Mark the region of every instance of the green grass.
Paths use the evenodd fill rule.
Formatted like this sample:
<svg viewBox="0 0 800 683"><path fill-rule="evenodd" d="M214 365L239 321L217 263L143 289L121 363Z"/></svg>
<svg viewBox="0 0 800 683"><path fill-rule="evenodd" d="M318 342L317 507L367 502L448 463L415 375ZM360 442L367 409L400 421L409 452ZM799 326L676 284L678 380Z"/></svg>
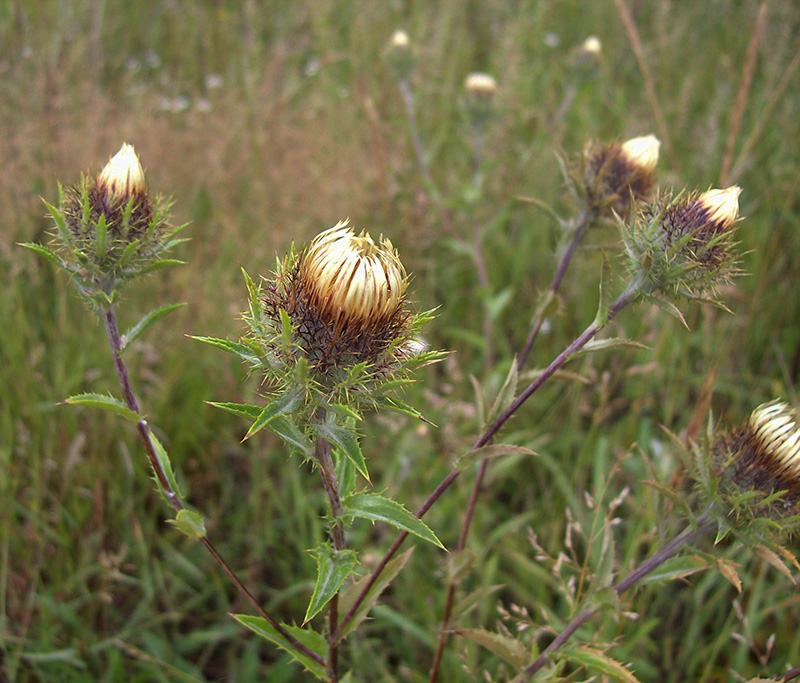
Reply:
<svg viewBox="0 0 800 683"><path fill-rule="evenodd" d="M247 611L202 548L170 529L134 431L109 415L55 404L72 393L117 391L105 335L60 273L15 243L45 240L50 225L39 197L55 200L58 185L99 169L124 140L135 145L153 188L175 197L175 223L192 221L179 256L188 263L128 289L119 316L124 329L158 304L188 302L130 349L131 369L144 410L173 457L191 502L205 513L212 538L272 613L291 623L301 621L313 586L314 563L306 551L323 540L325 503L318 477L265 434L240 444L248 426L204 402L255 400L259 382L223 353L186 336L238 337L246 293L240 269L267 276L277 254L343 219L393 239L410 273L415 301L439 314L425 332L432 345L455 353L423 374L406 397L439 427L394 417L369 418L363 444L376 491L385 491L414 510L478 436L473 376L492 397L525 339L537 294L552 278L556 229L548 215L517 197L536 197L570 215L554 152L575 156L588 138L621 139L659 131L642 76L613 2L593 2L287 3L142 3L39 0L0 7L0 165L0 407L0 678L11 681L303 681L287 657L238 627L227 613ZM496 629L499 606L527 608L541 648L570 615L568 572L559 580L529 542L529 529L552 557L565 550L568 510L573 522L576 600L590 588L599 549L578 534L602 523L607 503L629 486L614 529L616 575L621 576L682 522L642 480L673 475L679 464L662 426L683 433L694 417L705 420L704 390L710 382L714 417L736 425L759 403L777 397L793 399L800 370L800 311L796 264L800 254L800 74L790 68L800 49L800 23L792 3L770 5L734 148L734 182L742 186L741 277L723 294L732 314L692 305L684 310L691 330L648 306L627 310L611 331L644 342L649 348L589 354L566 368L589 381L556 378L503 429L501 440L538 450L539 458L510 458L492 464L468 545L477 558L459 593L503 584L456 625ZM614 642L608 654L632 667L641 681L726 681L778 675L799 664L798 594L791 581L741 547L729 545L714 552L740 564L741 595L716 570L642 588L580 630L575 642ZM630 3L674 149L675 168L662 147L658 184L705 189L718 183L758 4ZM426 681L446 592L446 555L421 543L370 621L346 643L343 658L365 680ZM590 233L564 284L562 312L534 349L531 366L543 367L595 316L601 245L619 267L616 233L607 228ZM452 228L447 232L419 177L398 89L382 54L394 29L407 29L420 57L412 79L420 128ZM470 141L460 97L463 79L472 70L490 71L499 81L498 112L487 134L481 194L470 193ZM485 670L501 681L505 665L485 650L453 637L440 680L473 680ZM474 475L469 471L433 508L426 519L448 547L455 546ZM369 567L395 538L385 527L358 524L349 539ZM483 245L491 291L480 291L472 261L456 243L469 237L474 216L485 229ZM570 51L592 33L600 36L604 56L597 74L577 80ZM492 367L484 362L483 305L495 301ZM579 85L572 105L554 126L553 116L573 82ZM183 112L164 111L162 105L184 95L192 105ZM768 661L758 661L772 633L776 638ZM222 75L222 88L207 88L209 74ZM567 680L589 678L581 669Z"/></svg>

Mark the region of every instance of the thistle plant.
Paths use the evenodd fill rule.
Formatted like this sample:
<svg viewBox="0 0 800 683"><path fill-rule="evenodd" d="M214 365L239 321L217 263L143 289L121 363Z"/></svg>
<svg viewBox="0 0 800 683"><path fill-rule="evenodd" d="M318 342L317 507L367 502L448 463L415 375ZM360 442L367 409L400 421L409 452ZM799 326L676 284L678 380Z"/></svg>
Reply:
<svg viewBox="0 0 800 683"><path fill-rule="evenodd" d="M257 286L246 273L250 305L244 317L249 333L239 342L208 338L200 339L238 355L260 374L271 393L267 405L220 403L213 404L252 420L247 438L266 428L280 437L288 447L319 470L328 503L329 543L310 550L317 564L316 586L304 618L306 623L328 607L326 645L316 651L325 664L324 677L332 681L339 680L339 647L344 637L365 617L370 602L356 616L365 594L342 620L339 615L340 589L359 569L356 551L346 547L346 528L356 518L385 522L442 547L434 532L398 502L362 489L357 480L358 473L369 483L367 461L361 449L357 427L365 410L391 410L421 418L421 414L395 395L409 381L411 372L441 358L441 352L429 351L417 333L432 314L412 312L406 296L408 277L392 243L382 236L376 242L363 231L358 234L344 220L318 235L307 248L279 260L275 274ZM240 622L284 647L292 649L261 620L239 616ZM322 674L312 665L310 671ZM308 658L298 657L305 665Z"/></svg>
<svg viewBox="0 0 800 683"><path fill-rule="evenodd" d="M692 517L690 525L624 578L613 585L614 593L622 595L685 547L690 547L703 536L717 528L717 541L730 534L749 547L762 551L761 555L784 571L781 558L800 568L794 555L780 544L800 527L800 424L796 410L779 400L758 406L740 426L729 432L709 427L703 442L692 446L690 470L697 484L697 500L691 501L679 492L665 487L673 501L678 501L685 513ZM579 628L603 608L602 604L587 607L577 614L540 655L514 681L528 681L551 660L557 657L557 652ZM735 583L738 579L730 564L725 564L725 572ZM703 511L694 515L692 509L699 504Z"/></svg>
<svg viewBox="0 0 800 683"><path fill-rule="evenodd" d="M589 229L616 215L624 225L633 207L649 199L654 182L660 144L653 134L630 139L623 143L588 143L571 169L563 168L570 192L576 203L576 215L571 219L556 217L562 232L556 251L558 264L549 287L541 296L534 314L529 335L517 359L518 369L523 369L547 313L552 307L571 260Z"/></svg>

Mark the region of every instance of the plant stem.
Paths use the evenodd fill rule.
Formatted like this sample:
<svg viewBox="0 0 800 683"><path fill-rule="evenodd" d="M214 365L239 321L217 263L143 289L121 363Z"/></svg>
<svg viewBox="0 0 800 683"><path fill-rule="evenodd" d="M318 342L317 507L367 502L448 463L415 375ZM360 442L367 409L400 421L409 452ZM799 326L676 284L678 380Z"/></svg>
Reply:
<svg viewBox="0 0 800 683"><path fill-rule="evenodd" d="M426 184L430 185L432 181L422 141L417 122L414 103L414 99L409 80L403 77L399 82L398 86L401 93L412 138L412 142L420 171Z"/></svg>
<svg viewBox="0 0 800 683"><path fill-rule="evenodd" d="M179 512L185 508L178 495L172 488L164 470L157 457L155 448L147 422L143 419L131 385L129 374L121 353L121 342L114 309L110 306L101 311L110 345L114 363L125 402L128 408L140 417L137 425L137 429L160 487L174 511ZM323 659L304 645L288 632L268 613L263 609L255 598L239 579L205 534L199 540L209 552L238 591L256 611L266 621L299 652L320 664L325 664Z"/></svg>
<svg viewBox="0 0 800 683"><path fill-rule="evenodd" d="M345 534L342 520L344 512L342 507L334 465L330 452L330 443L325 439L318 437L315 443L315 456L329 503L332 520L332 525L330 531L331 542L335 551L339 552L345 549ZM339 639L337 630L339 593L338 591L329 602L328 665L328 670L331 683L336 683L339 679L338 654L338 647ZM320 410L317 416L320 421L324 420L324 411Z"/></svg>
<svg viewBox="0 0 800 683"><path fill-rule="evenodd" d="M595 321L561 353L551 363L493 423L488 426L472 447L473 451L488 444L499 430L538 388L569 360L570 356L578 351L624 308L638 300L642 287L636 282L632 282L618 298L610 304L605 320L601 323ZM375 568L348 612L339 624L339 633L343 630L352 618L385 567L408 536L408 532L401 532ZM453 469L429 496L417 512L417 517L421 518L460 474L459 470Z"/></svg>
<svg viewBox="0 0 800 683"><path fill-rule="evenodd" d="M559 248L560 256L559 263L548 290L548 297L547 304L555 296L562 282L571 259L589 228L596 218L596 214L586 208L579 216L571 233L571 237L567 243L563 241ZM540 330L544 317L544 310L545 306L541 306L536 313L529 336L522 351L519 356L517 362L518 372L521 370L530 352L534 342Z"/></svg>
<svg viewBox="0 0 800 683"><path fill-rule="evenodd" d="M716 522L707 515L703 515L698 520L696 526L690 526L664 546L620 581L612 587L618 596L630 589L643 578L678 552L684 545L688 545L715 527ZM601 610L600 606L587 607L575 617L556 638L537 658L533 663L524 669L523 674L515 681L529 681L545 664L549 656L563 645L579 627Z"/></svg>

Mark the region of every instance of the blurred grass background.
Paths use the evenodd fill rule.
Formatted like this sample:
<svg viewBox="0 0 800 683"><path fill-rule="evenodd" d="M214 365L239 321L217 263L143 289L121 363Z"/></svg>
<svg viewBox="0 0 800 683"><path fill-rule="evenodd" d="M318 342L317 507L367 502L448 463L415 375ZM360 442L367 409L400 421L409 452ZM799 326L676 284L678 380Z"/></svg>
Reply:
<svg viewBox="0 0 800 683"><path fill-rule="evenodd" d="M354 225L390 236L414 277L412 288L420 307L440 307L426 334L434 346L455 351L446 362L429 370L406 398L439 426L436 430L401 418L373 417L366 423L364 444L374 484L415 510L480 431L472 376L492 398L526 336L536 296L551 280L556 229L548 215L517 197L537 197L569 216L555 151L574 156L588 139L623 139L653 132L665 141L616 3L563 1L257 3L253 1L127 3L120 0L35 0L0 4L0 407L0 678L10 681L303 681L286 657L237 627L227 613L245 610L203 550L169 529L134 431L105 414L55 405L78 392L117 390L103 329L73 296L65 276L15 243L48 240L49 223L40 197L55 200L58 185L98 171L124 140L135 145L152 188L175 196L175 223L190 221L184 267L149 278L129 290L119 313L123 329L164 302L187 301L128 354L142 404L180 470L191 501L206 514L215 543L271 610L290 623L300 620L313 587L313 563L305 550L322 540L325 503L317 477L266 436L239 444L247 426L204 402L252 400L259 383L231 358L185 335L237 336L246 295L240 271L268 275L277 254L349 215ZM691 330L645 306L623 313L610 332L646 343L649 348L589 354L568 367L586 381L556 380L533 398L502 433L503 440L535 448L542 456L493 463L469 544L478 559L461 592L503 584L456 626L496 628L503 608L527 608L536 627L556 626L570 615L565 593L530 543L529 528L554 557L564 548L567 519L588 531L603 519L605 504L629 487L614 534L619 575L682 525L642 479L673 476L678 461L660 424L680 433L707 416L706 389L716 418L735 425L760 403L779 396L793 401L800 368L800 302L796 261L800 256L800 15L796 2L629 2L674 154L662 146L659 185L705 189L719 184L730 137L733 163L724 183L742 185L740 232L743 276L723 294L733 314L692 306L685 311ZM740 565L741 593L714 571L640 589L624 603L626 611L594 619L578 637L616 643L609 651L645 681L724 681L779 674L800 663L800 606L795 584L762 561L734 545L718 551ZM420 546L379 607L345 648L345 662L367 680L426 681L445 597L446 557ZM595 315L601 246L615 255L617 236L611 229L591 233L564 283L562 312L534 348L533 365L544 367ZM398 27L409 33L419 62L411 80L433 177L451 219L446 229L419 176L396 80L383 58L386 41ZM488 131L480 194L470 187L470 138L460 98L464 77L475 69L493 74L499 81L498 112ZM443 664L442 680L504 679L502 662L486 651L453 637ZM448 546L454 546L474 475L470 471L432 509L426 519ZM377 560L395 535L387 529L356 526L350 540L367 565ZM477 217L491 287L480 288L472 261L459 246ZM595 71L577 72L573 49L591 34L602 40L602 60ZM585 579L592 574L593 545L573 529L575 553ZM737 103L760 10L750 88ZM482 317L492 311L493 363L487 365ZM576 91L570 107L555 117L571 87ZM552 636L536 630L540 647ZM590 676L577 668L569 681Z"/></svg>

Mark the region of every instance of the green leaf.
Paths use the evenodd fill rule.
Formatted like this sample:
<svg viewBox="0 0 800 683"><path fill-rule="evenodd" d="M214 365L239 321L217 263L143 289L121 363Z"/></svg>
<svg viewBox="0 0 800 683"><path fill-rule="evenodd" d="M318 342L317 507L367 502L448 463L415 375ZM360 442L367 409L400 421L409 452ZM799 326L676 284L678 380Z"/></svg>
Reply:
<svg viewBox="0 0 800 683"><path fill-rule="evenodd" d="M305 392L304 387L294 386L285 393L275 398L268 404L263 409L251 426L244 438L243 441L251 437L266 427L277 417L292 412L303 403L305 396Z"/></svg>
<svg viewBox="0 0 800 683"><path fill-rule="evenodd" d="M153 324L170 313L186 305L185 303L178 303L164 306L146 315L123 336L122 341L121 352L124 352L129 345Z"/></svg>
<svg viewBox="0 0 800 683"><path fill-rule="evenodd" d="M47 247L36 243L21 243L18 245L31 250L44 257L56 265L64 269L65 265L61 260L54 252Z"/></svg>
<svg viewBox="0 0 800 683"><path fill-rule="evenodd" d="M142 418L135 412L130 409L121 401L111 396L93 393L84 393L67 398L63 403L71 405L79 405L99 408L113 412L133 423L138 423Z"/></svg>
<svg viewBox="0 0 800 683"><path fill-rule="evenodd" d="M156 458L165 476L168 483L176 497L180 500L182 496L176 479L168 453L156 436L150 432L150 437L154 447ZM166 491L164 491L157 476L156 479L157 485L169 502L169 497Z"/></svg>
<svg viewBox="0 0 800 683"><path fill-rule="evenodd" d="M322 423L320 424L313 424L312 428L317 435L339 446L344 454L352 461L358 471L369 481L369 477L364 457L359 444L357 435L353 430L330 423Z"/></svg>
<svg viewBox="0 0 800 683"><path fill-rule="evenodd" d="M376 604L381 594L407 563L414 549L411 547L388 563L377 579L371 586L365 598L360 604L353 617L342 633L343 637L355 630L366 617L369 612ZM349 612L355 601L369 581L370 577L365 576L353 583L340 597L340 614L344 616Z"/></svg>
<svg viewBox="0 0 800 683"><path fill-rule="evenodd" d="M456 459L455 466L460 470L465 469L476 462L480 462L487 458L495 458L507 455L515 455L536 456L539 454L527 448L509 444L492 444L468 452L460 456Z"/></svg>
<svg viewBox="0 0 800 683"><path fill-rule="evenodd" d="M253 312L257 311L259 307L259 291L257 286L244 268L241 269L241 270L245 280L248 291L251 308Z"/></svg>
<svg viewBox="0 0 800 683"><path fill-rule="evenodd" d="M356 475L355 468L351 460L344 455L340 449L334 447L332 450L335 460L335 472L341 496L346 496L353 492L356 482Z"/></svg>
<svg viewBox="0 0 800 683"><path fill-rule="evenodd" d="M506 378L488 414L487 422L493 421L495 417L501 414L513 401L516 395L517 383L519 375L516 356L512 361Z"/></svg>
<svg viewBox="0 0 800 683"><path fill-rule="evenodd" d="M95 254L98 260L104 259L106 255L106 247L107 227L105 215L101 214L100 219L96 222L95 231Z"/></svg>
<svg viewBox="0 0 800 683"><path fill-rule="evenodd" d="M352 550L345 550L338 552L333 551L327 544L322 544L310 552L317 562L317 576L315 588L304 619L304 625L318 614L338 592L346 580L359 565L356 553Z"/></svg>
<svg viewBox="0 0 800 683"><path fill-rule="evenodd" d="M180 531L193 540L198 540L206 535L206 530L204 518L197 512L192 510L184 509L178 512L175 520L167 520L172 524Z"/></svg>
<svg viewBox="0 0 800 683"><path fill-rule="evenodd" d="M401 530L411 533L444 549L442 544L430 528L420 519L397 502L379 495L371 493L358 493L346 497L342 503L346 513L354 517L385 522L392 525Z"/></svg>
<svg viewBox="0 0 800 683"><path fill-rule="evenodd" d="M647 349L646 345L635 341L623 338L609 338L605 339L595 339L591 340L581 349L577 351L570 356L571 360L591 352L596 351L624 348Z"/></svg>
<svg viewBox="0 0 800 683"><path fill-rule="evenodd" d="M302 653L297 651L294 645L278 632L269 622L262 618L249 615L237 614L233 616L237 621L263 638L273 643L288 653L309 672L318 678L327 681L328 677L324 666ZM283 624L283 627L287 632L315 654L324 659L327 654L327 642L323 635L311 630Z"/></svg>
<svg viewBox="0 0 800 683"><path fill-rule="evenodd" d="M597 670L603 673L619 683L640 683L633 673L618 662L599 650L585 646L579 646L570 650L567 655L568 659L583 665L591 670Z"/></svg>
<svg viewBox="0 0 800 683"><path fill-rule="evenodd" d="M305 457L311 457L315 448L310 440L295 424L285 417L280 416L273 419L267 426L267 428L281 438L288 445L302 452Z"/></svg>
<svg viewBox="0 0 800 683"><path fill-rule="evenodd" d="M288 314L283 308L279 311L281 326L281 332L280 336L281 344L285 349L291 349L292 329L292 325L291 320Z"/></svg>
<svg viewBox="0 0 800 683"><path fill-rule="evenodd" d="M608 321L609 308L610 302L610 293L608 284L610 279L611 265L605 250L601 250L602 258L602 264L599 288L599 301L597 313L593 324L601 327L606 325Z"/></svg>
<svg viewBox="0 0 800 683"><path fill-rule="evenodd" d="M217 338L198 336L192 336L191 338L211 345L231 353L255 367L262 367L263 363L256 350L244 343L231 341Z"/></svg>
<svg viewBox="0 0 800 683"><path fill-rule="evenodd" d="M132 261L141 244L141 238L128 243L123 252L120 258L120 265L123 267L127 267Z"/></svg>
<svg viewBox="0 0 800 683"><path fill-rule="evenodd" d="M527 646L516 640L507 636L497 633L482 629L459 629L451 632L473 641L497 655L517 669L523 667L528 661L529 656Z"/></svg>
<svg viewBox="0 0 800 683"><path fill-rule="evenodd" d="M451 617L451 621L457 620L458 618L467 614L493 594L504 587L502 584L481 587L463 597L454 605Z"/></svg>
<svg viewBox="0 0 800 683"><path fill-rule="evenodd" d="M256 419L263 409L262 407L256 405L231 402L207 402L208 404L234 414L243 417L248 418L252 420Z"/></svg>
<svg viewBox="0 0 800 683"><path fill-rule="evenodd" d="M172 259L161 259L141 269L137 274L144 274L153 272L165 268L177 265L182 265L186 263L182 260Z"/></svg>

